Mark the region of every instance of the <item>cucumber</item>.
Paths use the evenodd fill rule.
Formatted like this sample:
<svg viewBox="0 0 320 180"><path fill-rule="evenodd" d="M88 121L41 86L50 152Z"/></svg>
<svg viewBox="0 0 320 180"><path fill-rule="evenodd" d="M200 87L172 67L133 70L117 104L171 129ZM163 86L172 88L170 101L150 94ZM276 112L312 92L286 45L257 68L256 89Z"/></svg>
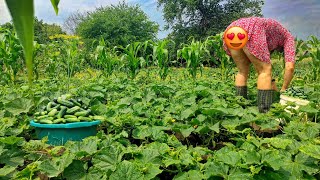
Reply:
<svg viewBox="0 0 320 180"><path fill-rule="evenodd" d="M81 104L82 106L83 102L80 98L76 100L78 101L77 102Z"/></svg>
<svg viewBox="0 0 320 180"><path fill-rule="evenodd" d="M104 121L105 119L106 118L102 116L98 116L96 115L91 117L93 118L91 119L98 120Z"/></svg>
<svg viewBox="0 0 320 180"><path fill-rule="evenodd" d="M58 103L57 100L57 98L55 98L54 97L53 102Z"/></svg>
<svg viewBox="0 0 320 180"><path fill-rule="evenodd" d="M54 109L60 110L61 104L58 104L55 106L51 108Z"/></svg>
<svg viewBox="0 0 320 180"><path fill-rule="evenodd" d="M47 111L43 111L39 114L42 115L46 115L48 112Z"/></svg>
<svg viewBox="0 0 320 180"><path fill-rule="evenodd" d="M65 122L65 119L63 118L59 118L54 120L53 121L54 124L63 123Z"/></svg>
<svg viewBox="0 0 320 180"><path fill-rule="evenodd" d="M74 122L79 122L81 121L77 118L66 118L66 121L71 123Z"/></svg>
<svg viewBox="0 0 320 180"><path fill-rule="evenodd" d="M72 107L75 105L73 103L67 100L63 100L60 96L57 100L59 104L60 102L60 104L68 107Z"/></svg>
<svg viewBox="0 0 320 180"><path fill-rule="evenodd" d="M65 94L60 97L64 100L68 100L72 98L72 95L70 94ZM58 99L59 99L59 98L58 97Z"/></svg>
<svg viewBox="0 0 320 180"><path fill-rule="evenodd" d="M46 118L45 119L46 120L48 120L53 121L54 119L54 117L48 117ZM43 120L44 120L44 119L43 119Z"/></svg>
<svg viewBox="0 0 320 180"><path fill-rule="evenodd" d="M52 102L49 102L46 107L47 112L48 111L51 111Z"/></svg>
<svg viewBox="0 0 320 180"><path fill-rule="evenodd" d="M67 110L67 107L65 106L61 106L61 110L59 112L57 116L57 118L62 118L65 114Z"/></svg>
<svg viewBox="0 0 320 180"><path fill-rule="evenodd" d="M40 123L45 124L53 124L53 122L51 120L43 119L39 121Z"/></svg>
<svg viewBox="0 0 320 180"><path fill-rule="evenodd" d="M41 107L42 112L43 111L46 111L46 105L45 105Z"/></svg>
<svg viewBox="0 0 320 180"><path fill-rule="evenodd" d="M58 110L56 109L52 109L48 114L48 116L54 117L58 112Z"/></svg>
<svg viewBox="0 0 320 180"><path fill-rule="evenodd" d="M68 114L73 114L79 110L80 110L80 107L79 106L75 106L71 108L66 111Z"/></svg>
<svg viewBox="0 0 320 180"><path fill-rule="evenodd" d="M70 118L77 118L77 116L73 115L64 115L64 118L67 118L65 119Z"/></svg>
<svg viewBox="0 0 320 180"><path fill-rule="evenodd" d="M88 117L80 116L77 118L81 121L92 121L92 119Z"/></svg>
<svg viewBox="0 0 320 180"><path fill-rule="evenodd" d="M39 116L35 119L39 120L44 119L50 117L47 115L41 115L43 116Z"/></svg>
<svg viewBox="0 0 320 180"><path fill-rule="evenodd" d="M70 99L71 102L75 104L75 105L80 107L82 105L74 99Z"/></svg>
<svg viewBox="0 0 320 180"><path fill-rule="evenodd" d="M78 116L87 116L89 113L89 111L85 110L83 111L77 112L73 115Z"/></svg>

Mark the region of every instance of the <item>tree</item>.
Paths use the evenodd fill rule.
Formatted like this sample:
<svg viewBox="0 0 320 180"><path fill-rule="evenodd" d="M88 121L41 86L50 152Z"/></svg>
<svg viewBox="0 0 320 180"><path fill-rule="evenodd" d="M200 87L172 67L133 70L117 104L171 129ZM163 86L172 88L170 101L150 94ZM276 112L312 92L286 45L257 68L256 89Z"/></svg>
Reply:
<svg viewBox="0 0 320 180"><path fill-rule="evenodd" d="M98 39L102 37L112 46L116 46L118 45L125 46L133 42L139 41L154 40L159 29L159 25L154 22L150 21L145 13L141 10L140 6L136 5L132 6L123 2L116 5L109 6L97 8L95 11L87 13L83 20L78 25L76 29L76 33L86 40L92 41Z"/></svg>
<svg viewBox="0 0 320 180"><path fill-rule="evenodd" d="M49 24L42 21L44 20L38 20L36 17L34 23L35 41L36 41L40 44L44 44L48 42L50 40L49 37L58 34L65 34L65 33L59 25L55 24Z"/></svg>
<svg viewBox="0 0 320 180"><path fill-rule="evenodd" d="M191 36L198 40L205 39L207 36L214 35L221 32L233 21L241 17L258 16L262 16L261 11L261 7L263 4L263 0L190 0L186 1L166 0L158 0L158 7L162 6L163 8L165 21L167 22L166 29L171 29L174 31L168 36L175 40L179 44L182 42L184 42Z"/></svg>
<svg viewBox="0 0 320 180"><path fill-rule="evenodd" d="M82 13L78 11L73 13L65 20L65 21L63 25L64 29L66 29L68 33L73 34L77 33L76 32L76 29L80 22L82 22L84 18L86 15L86 13Z"/></svg>
<svg viewBox="0 0 320 180"><path fill-rule="evenodd" d="M49 36L51 36L57 34L65 34L65 33L59 25L55 24L50 24L46 23L42 20L38 20L37 16L36 18L35 16L34 23L34 35L35 33L34 40L36 41L40 44L44 44L48 42L49 40ZM14 29L12 22L8 22L2 25L0 26L11 31Z"/></svg>

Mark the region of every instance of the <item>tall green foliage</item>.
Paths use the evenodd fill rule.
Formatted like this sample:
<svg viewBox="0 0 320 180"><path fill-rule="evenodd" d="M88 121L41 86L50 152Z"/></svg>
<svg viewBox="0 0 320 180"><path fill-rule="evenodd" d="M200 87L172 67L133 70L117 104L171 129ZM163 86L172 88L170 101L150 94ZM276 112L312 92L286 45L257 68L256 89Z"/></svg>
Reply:
<svg viewBox="0 0 320 180"><path fill-rule="evenodd" d="M224 30L232 21L237 19L241 17L258 16L262 16L261 9L263 4L263 0L216 0L196 0L188 1L166 0L158 0L158 6L163 7L164 18L167 23L166 28L174 30L173 31L170 36L175 40L177 44L184 42L191 36L195 37L197 41L201 39L204 40L208 36L214 35Z"/></svg>
<svg viewBox="0 0 320 180"><path fill-rule="evenodd" d="M159 74L162 80L163 78L163 80L167 77L169 70L169 65L170 61L169 57L168 44L174 44L174 41L167 40L163 40L153 44L153 55L154 63L155 61L159 68Z"/></svg>
<svg viewBox="0 0 320 180"><path fill-rule="evenodd" d="M1 72L1 79L6 78L7 78L7 80L11 82L15 82L18 73L22 68L24 64L23 61L23 54L22 47L19 42L19 41L16 37L15 33L6 29L4 29L0 28L0 59L2 62L3 66L0 66Z"/></svg>
<svg viewBox="0 0 320 180"><path fill-rule="evenodd" d="M89 13L84 17L78 25L76 29L76 33L82 37L90 42L101 37L105 40L109 42L111 46L116 46L120 45L124 47L129 44L138 41L143 42L150 39L155 39L156 34L158 30L158 25L154 22L150 21L146 14L144 13L138 5L132 6L123 2L116 5L112 5L110 6L97 8L95 11Z"/></svg>
<svg viewBox="0 0 320 180"><path fill-rule="evenodd" d="M122 56L121 58L122 60L125 64L126 69L131 79L134 79L137 75L141 66L141 64L143 64L142 60L144 60L143 58L139 56L139 53L142 46L142 43L140 42L135 42L133 43L128 45L124 48L120 48L124 51Z"/></svg>
<svg viewBox="0 0 320 180"><path fill-rule="evenodd" d="M33 0L22 0L24 1L16 0L6 0L7 5L13 21L14 26L17 32L18 37L23 47L26 63L28 74L28 79L30 83L32 82L33 74L33 51L34 29L34 11ZM54 8L55 8L56 14L58 13L58 8L59 0L51 0L51 2Z"/></svg>
<svg viewBox="0 0 320 180"><path fill-rule="evenodd" d="M13 20L14 26L16 30L19 39L22 45L24 52L24 54L28 71L28 78L29 82L32 82L33 70L33 51L34 29L34 13L33 0L26 0L22 1L18 0L6 0L6 3L8 7Z"/></svg>
<svg viewBox="0 0 320 180"><path fill-rule="evenodd" d="M102 37L101 39L100 37L99 43L94 52L94 58L95 62L94 63L97 67L97 68L102 70L103 75L108 76L112 75L112 74L119 64L120 60L118 59L120 59L117 55L117 47L111 48L109 48L107 44Z"/></svg>
<svg viewBox="0 0 320 180"><path fill-rule="evenodd" d="M204 57L205 53L209 53L209 52L206 47L206 44L201 42L202 41L195 41L194 38L190 44L183 45L185 46L181 49L177 51L178 57L181 57L185 59L187 63L187 67L190 75L195 79L197 74L197 72L199 69L202 75Z"/></svg>

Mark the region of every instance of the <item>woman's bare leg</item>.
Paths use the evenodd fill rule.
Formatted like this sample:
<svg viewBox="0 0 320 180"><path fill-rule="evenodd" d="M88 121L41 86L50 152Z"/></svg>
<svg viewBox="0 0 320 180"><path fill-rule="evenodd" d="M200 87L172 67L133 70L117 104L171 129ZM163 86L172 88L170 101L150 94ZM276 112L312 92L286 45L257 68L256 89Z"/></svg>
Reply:
<svg viewBox="0 0 320 180"><path fill-rule="evenodd" d="M235 86L239 86L239 87L243 86L247 86L247 81L250 69L250 61L242 49L238 50L229 49L230 52L233 59L236 64L238 71L235 78Z"/></svg>
<svg viewBox="0 0 320 180"><path fill-rule="evenodd" d="M246 47L244 47L243 50L245 54L249 59L254 66L258 74L257 87L260 90L268 90L272 89L271 80L272 82L272 67L271 63L262 62L262 61L257 58L248 51Z"/></svg>

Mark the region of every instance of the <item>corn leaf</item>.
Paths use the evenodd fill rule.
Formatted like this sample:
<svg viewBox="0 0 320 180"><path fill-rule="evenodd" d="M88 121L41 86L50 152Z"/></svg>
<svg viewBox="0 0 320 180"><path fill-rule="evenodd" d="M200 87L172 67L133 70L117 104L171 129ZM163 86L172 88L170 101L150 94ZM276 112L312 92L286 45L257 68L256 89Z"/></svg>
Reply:
<svg viewBox="0 0 320 180"><path fill-rule="evenodd" d="M33 52L34 30L34 11L33 0L6 0L6 3L10 12L17 35L23 47L24 51L24 55L25 57L28 74L28 79L30 83L32 82L33 58Z"/></svg>
<svg viewBox="0 0 320 180"><path fill-rule="evenodd" d="M52 5L54 8L56 15L58 15L59 7L58 9L58 5L60 1L61 0L51 0Z"/></svg>

